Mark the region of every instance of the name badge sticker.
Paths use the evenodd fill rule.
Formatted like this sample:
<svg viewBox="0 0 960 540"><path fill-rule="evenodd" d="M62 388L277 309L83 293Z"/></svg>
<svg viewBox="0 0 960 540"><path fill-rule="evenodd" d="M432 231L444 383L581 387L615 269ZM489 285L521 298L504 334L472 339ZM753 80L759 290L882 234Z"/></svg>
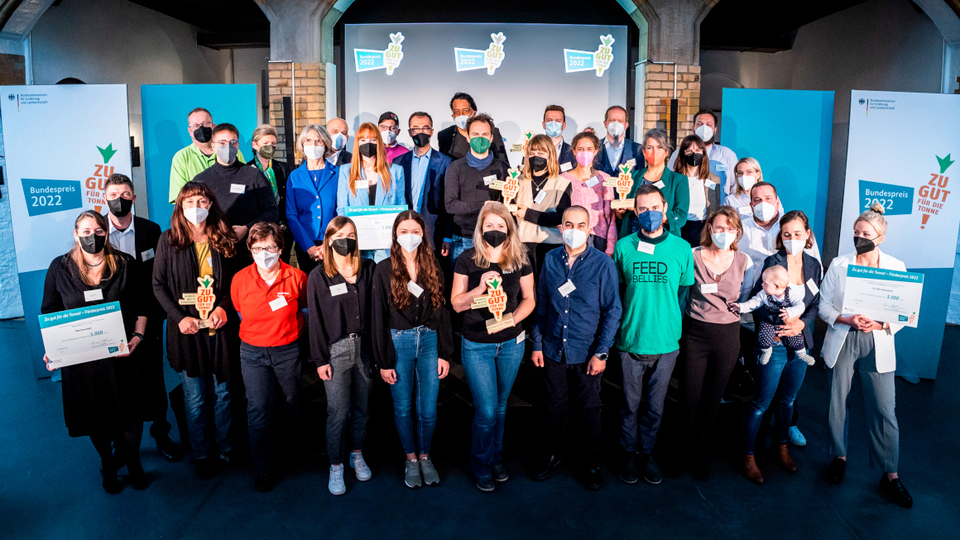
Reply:
<svg viewBox="0 0 960 540"><path fill-rule="evenodd" d="M709 294L713 293L714 294L718 293L718 285L715 283L705 283L700 285L700 289L701 293L705 294Z"/></svg>
<svg viewBox="0 0 960 540"><path fill-rule="evenodd" d="M92 290L84 291L85 302L89 302L103 300L103 293L101 289L94 289Z"/></svg>
<svg viewBox="0 0 960 540"><path fill-rule="evenodd" d="M535 198L533 203L538 204L542 203L546 196L546 192L544 191L540 191L536 198Z"/></svg>
<svg viewBox="0 0 960 540"><path fill-rule="evenodd" d="M496 175L490 175L483 178L483 180L484 184L489 186L490 184L498 179Z"/></svg>
<svg viewBox="0 0 960 540"><path fill-rule="evenodd" d="M517 345L518 344L522 343L525 339L525 331L521 331L521 333L517 336L516 341Z"/></svg>
<svg viewBox="0 0 960 540"><path fill-rule="evenodd" d="M152 247L151 249L145 250L141 255L143 263L154 258L155 256L155 251Z"/></svg>
<svg viewBox="0 0 960 540"><path fill-rule="evenodd" d="M347 293L347 287L345 283L341 283L330 287L330 292L331 296L337 296L342 295Z"/></svg>
<svg viewBox="0 0 960 540"><path fill-rule="evenodd" d="M725 165L722 163L717 163L717 171L718 171L722 172L727 170Z"/></svg>
<svg viewBox="0 0 960 540"><path fill-rule="evenodd" d="M575 285L568 279L563 285L558 288L558 291L562 296L567 297L572 292L576 289Z"/></svg>
<svg viewBox="0 0 960 540"><path fill-rule="evenodd" d="M573 166L570 162L566 162L562 164L561 163L560 170L562 172L566 172L570 170L572 170Z"/></svg>
<svg viewBox="0 0 960 540"><path fill-rule="evenodd" d="M230 193L239 194L241 194L245 192L246 186L242 184L231 183L230 188Z"/></svg>
<svg viewBox="0 0 960 540"><path fill-rule="evenodd" d="M739 206L738 211L740 215L751 215L752 213L752 208L749 206L743 206L745 207L740 207Z"/></svg>
<svg viewBox="0 0 960 540"><path fill-rule="evenodd" d="M704 180L704 182L705 186L709 189L716 189L714 188L718 185L716 183L710 180Z"/></svg>
<svg viewBox="0 0 960 540"><path fill-rule="evenodd" d="M660 189L664 189L665 185L663 181L661 180L653 184L656 187Z"/></svg>
<svg viewBox="0 0 960 540"><path fill-rule="evenodd" d="M412 281L408 281L407 290L416 297L419 298L425 290L417 284L411 280Z"/></svg>
<svg viewBox="0 0 960 540"><path fill-rule="evenodd" d="M595 177L592 177L588 180L585 183L587 187L592 187L596 186L599 182L598 178L594 176Z"/></svg>
<svg viewBox="0 0 960 540"><path fill-rule="evenodd" d="M807 288L811 291L811 293L815 295L819 293L819 288L812 278L810 278L806 283Z"/></svg>
<svg viewBox="0 0 960 540"><path fill-rule="evenodd" d="M655 245L640 240L637 247L637 250L643 253L654 254L655 249Z"/></svg>
<svg viewBox="0 0 960 540"><path fill-rule="evenodd" d="M633 168L636 166L636 159L634 158L631 159L625 162L625 166L626 165L632 169Z"/></svg>
<svg viewBox="0 0 960 540"><path fill-rule="evenodd" d="M288 305L286 299L281 296L276 299L268 303L272 310L272 311L276 311Z"/></svg>

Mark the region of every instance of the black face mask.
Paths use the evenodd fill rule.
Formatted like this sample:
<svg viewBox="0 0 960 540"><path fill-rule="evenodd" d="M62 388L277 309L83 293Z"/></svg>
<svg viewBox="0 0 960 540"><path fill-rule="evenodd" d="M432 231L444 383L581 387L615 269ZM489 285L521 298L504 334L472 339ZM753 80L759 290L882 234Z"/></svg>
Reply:
<svg viewBox="0 0 960 540"><path fill-rule="evenodd" d="M359 152L363 157L372 158L377 155L377 143L364 143L359 146Z"/></svg>
<svg viewBox="0 0 960 540"><path fill-rule="evenodd" d="M502 231L493 230L491 231L487 231L482 234L484 240L490 247L494 248L498 247L504 243L507 237L506 233Z"/></svg>
<svg viewBox="0 0 960 540"><path fill-rule="evenodd" d="M703 153L694 153L686 156L686 160L688 164L694 167L699 167L703 160Z"/></svg>
<svg viewBox="0 0 960 540"><path fill-rule="evenodd" d="M414 143L416 147L420 148L428 146L430 143L430 136L425 133L418 133L412 137Z"/></svg>
<svg viewBox="0 0 960 540"><path fill-rule="evenodd" d="M123 197L107 201L107 205L110 213L117 217L123 218L129 214L133 204L133 200L122 198Z"/></svg>
<svg viewBox="0 0 960 540"><path fill-rule="evenodd" d="M204 126L199 126L193 133L194 138L201 143L206 143L210 141L212 137L212 128Z"/></svg>
<svg viewBox="0 0 960 540"><path fill-rule="evenodd" d="M856 251L858 255L866 253L873 251L877 247L874 241L866 238L860 237L854 237L854 243Z"/></svg>
<svg viewBox="0 0 960 540"><path fill-rule="evenodd" d="M535 172L537 171L541 171L547 168L547 159L543 157L539 156L532 156L528 158L531 166L531 170Z"/></svg>
<svg viewBox="0 0 960 540"><path fill-rule="evenodd" d="M91 235L89 236L79 236L78 239L81 249L87 253L93 255L100 253L104 248L106 241L106 236Z"/></svg>
<svg viewBox="0 0 960 540"><path fill-rule="evenodd" d="M332 241L331 244L333 251L340 255L345 257L353 253L357 246L357 240L350 238L340 238Z"/></svg>

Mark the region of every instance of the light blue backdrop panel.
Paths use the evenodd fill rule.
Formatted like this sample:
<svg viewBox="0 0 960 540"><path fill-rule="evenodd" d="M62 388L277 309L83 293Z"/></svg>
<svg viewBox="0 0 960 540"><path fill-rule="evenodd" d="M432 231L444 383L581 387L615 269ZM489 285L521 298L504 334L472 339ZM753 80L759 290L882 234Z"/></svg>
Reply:
<svg viewBox="0 0 960 540"><path fill-rule="evenodd" d="M160 225L162 229L168 230L173 206L169 202L169 187L171 162L174 154L192 142L188 132L187 114L199 106L211 111L214 123L231 123L239 130L240 149L246 159L251 159L250 137L257 126L257 100L256 85L244 85L141 85L146 185L147 183L149 218Z"/></svg>
<svg viewBox="0 0 960 540"><path fill-rule="evenodd" d="M785 210L801 210L807 214L819 243L823 245L830 162L834 103L834 91L816 91L747 89L725 89L723 91L721 131L722 144L732 149L739 158L752 157L758 160L761 166L764 180L775 185ZM789 124L783 121L789 111Z"/></svg>

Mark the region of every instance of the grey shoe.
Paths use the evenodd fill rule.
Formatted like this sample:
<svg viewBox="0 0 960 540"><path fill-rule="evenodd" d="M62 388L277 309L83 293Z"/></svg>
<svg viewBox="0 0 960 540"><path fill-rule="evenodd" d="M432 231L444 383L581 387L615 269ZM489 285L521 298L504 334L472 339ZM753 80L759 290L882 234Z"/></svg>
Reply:
<svg viewBox="0 0 960 540"><path fill-rule="evenodd" d="M506 468L502 465L494 465L492 472L492 476L495 481L499 483L506 482L509 478Z"/></svg>
<svg viewBox="0 0 960 540"><path fill-rule="evenodd" d="M662 482L661 471L651 455L647 454L641 454L640 456L641 466L644 478L649 484L656 485Z"/></svg>
<svg viewBox="0 0 960 540"><path fill-rule="evenodd" d="M429 457L424 457L419 460L421 470L423 475L423 479L426 485L435 485L439 483L440 479L438 473Z"/></svg>
<svg viewBox="0 0 960 540"><path fill-rule="evenodd" d="M406 460L405 465L404 481L408 488L416 488L421 486L420 466L420 462L413 460Z"/></svg>

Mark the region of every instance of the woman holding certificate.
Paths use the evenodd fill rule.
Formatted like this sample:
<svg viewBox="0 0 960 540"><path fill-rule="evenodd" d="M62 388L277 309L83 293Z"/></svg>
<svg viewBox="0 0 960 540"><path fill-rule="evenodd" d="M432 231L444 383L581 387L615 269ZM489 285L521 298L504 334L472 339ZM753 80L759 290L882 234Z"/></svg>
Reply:
<svg viewBox="0 0 960 540"><path fill-rule="evenodd" d="M831 371L828 422L831 438L831 451L835 457L827 471L827 481L835 485L843 482L848 446L848 398L855 375L859 374L865 405L868 430L870 434L871 464L881 464L884 472L880 482L880 491L888 498L906 508L912 507L912 498L898 477L899 433L895 410L895 380L896 358L894 335L902 326L884 321L876 321L859 314L843 313L843 305L847 266L852 265L906 271L904 263L880 251L887 227L881 204L875 204L857 218L854 224L854 244L857 251L834 258L825 276L821 289L820 317L829 325L822 349L823 359Z"/></svg>
<svg viewBox="0 0 960 540"><path fill-rule="evenodd" d="M156 251L153 279L154 293L167 315L167 348L170 365L181 377L190 443L195 458L197 476L203 479L213 478L219 470L219 457L228 462L233 447L230 434L230 358L237 358L236 324L227 317L233 308L229 292L232 278L235 272L236 237L208 186L192 180L184 186L176 198L170 228L161 235ZM211 442L207 410L214 406L218 453Z"/></svg>
<svg viewBox="0 0 960 540"><path fill-rule="evenodd" d="M473 236L475 247L465 250L457 260L454 272L451 303L455 311L464 313L462 331L462 362L473 397L475 412L472 431L471 467L476 479L476 487L486 493L494 490L494 482L508 481L508 474L502 463L502 444L507 401L523 356L525 335L521 323L535 308L533 271L528 261L527 250L519 237L514 218L503 203L488 201L481 209Z"/></svg>
<svg viewBox="0 0 960 540"><path fill-rule="evenodd" d="M120 302L124 327L128 332L129 354L62 367L62 395L65 423L71 437L89 436L102 461L103 489L113 495L124 489L117 478L117 469L126 463L131 486L139 490L146 489L148 482L141 464L139 451L143 425L144 403L134 366L135 357L131 357L142 340L146 328L148 305L142 301L142 282L135 259L111 247L108 238L108 225L104 216L92 211L84 211L76 220L74 233L75 245L67 254L58 257L52 262L46 275L41 310L45 314L113 302ZM116 447L117 455L113 455L111 444ZM50 361L45 353L44 362Z"/></svg>
<svg viewBox="0 0 960 540"><path fill-rule="evenodd" d="M340 167L340 177L337 196L337 215L348 216L348 207L374 207L406 205L404 175L401 167L387 161L384 144L377 127L368 122L361 125L356 133L353 154L361 158L354 158L349 165ZM363 256L371 258L378 262L389 257L389 246L385 246L381 249L363 251Z"/></svg>

